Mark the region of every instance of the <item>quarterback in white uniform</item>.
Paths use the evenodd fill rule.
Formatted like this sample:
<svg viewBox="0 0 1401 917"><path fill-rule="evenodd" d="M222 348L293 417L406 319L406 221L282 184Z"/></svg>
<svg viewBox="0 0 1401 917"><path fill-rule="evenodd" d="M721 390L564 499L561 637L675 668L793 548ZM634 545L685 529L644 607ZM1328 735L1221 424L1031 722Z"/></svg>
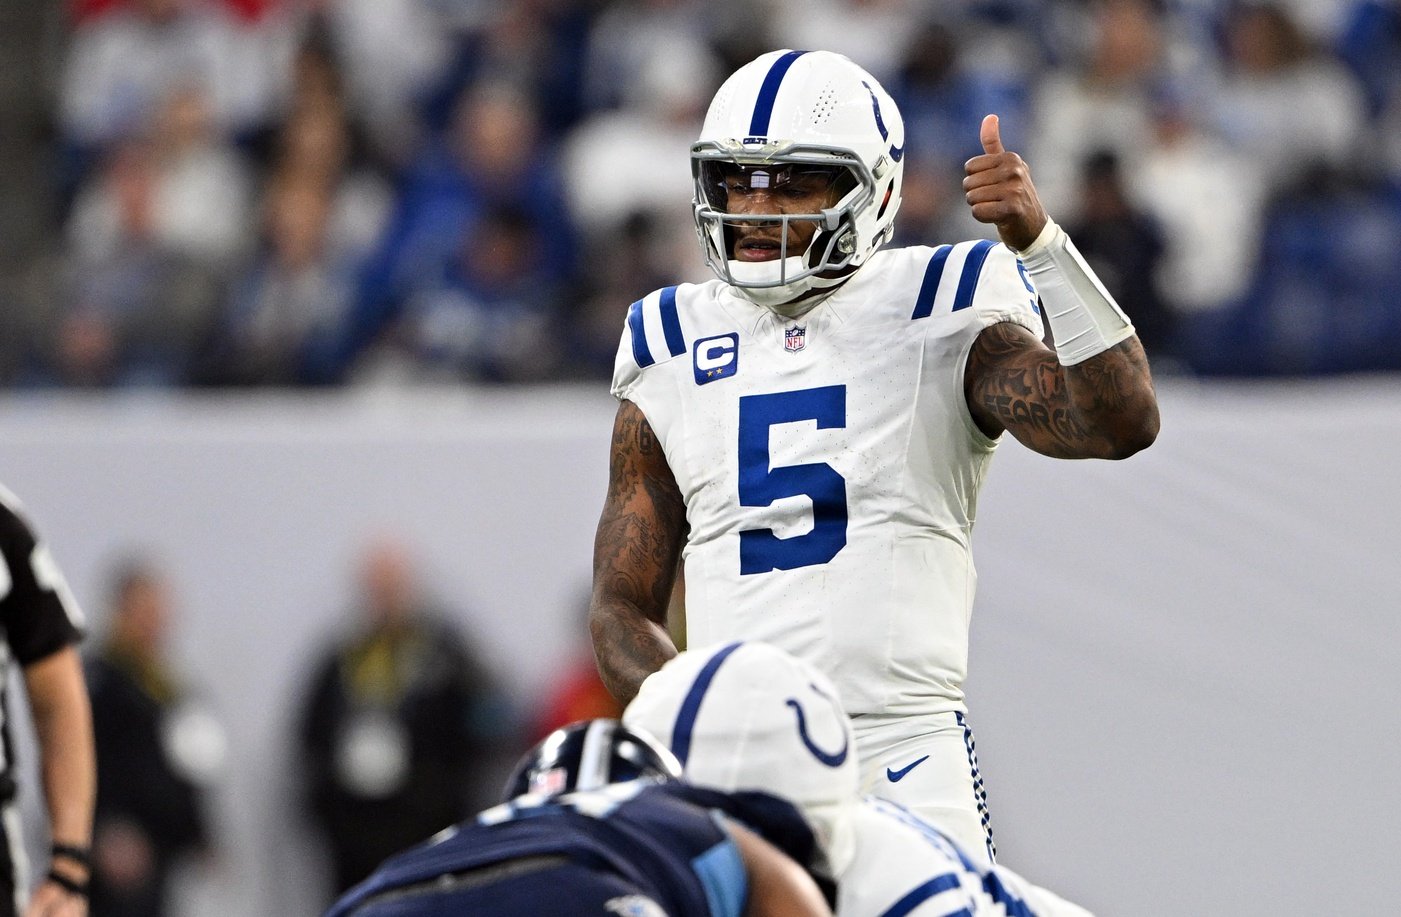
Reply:
<svg viewBox="0 0 1401 917"><path fill-rule="evenodd" d="M815 870L837 884L836 917L1019 915L1023 917L1089 917L1087 912L1002 866L990 864L965 850L938 825L892 802L859 794L855 742L850 722L834 701L836 688L819 670L772 646L756 642L738 642L684 652L647 679L622 718L630 730L649 733L673 750L689 783L728 791L760 791L785 798L797 806L809 821L824 857Z"/></svg>
<svg viewBox="0 0 1401 917"><path fill-rule="evenodd" d="M1159 419L1147 363L1132 326L1039 203L1023 161L1002 147L994 115L980 127L985 154L969 161L964 187L975 218L996 224L1001 240L885 249L899 205L905 148L901 114L875 79L844 57L827 52L782 51L765 54L733 74L718 91L692 153L695 220L715 281L656 290L629 308L612 384L620 405L613 436L610 485L596 540L590 624L601 673L615 696L626 703L646 676L676 653L664 617L679 563L685 563L687 645L738 639L769 641L829 673L856 728L864 787L922 811L990 860L995 852L962 693L976 576L970 548L978 494L1002 432L1051 457L1123 458L1152 443ZM1044 307L1056 349L1042 343Z"/></svg>

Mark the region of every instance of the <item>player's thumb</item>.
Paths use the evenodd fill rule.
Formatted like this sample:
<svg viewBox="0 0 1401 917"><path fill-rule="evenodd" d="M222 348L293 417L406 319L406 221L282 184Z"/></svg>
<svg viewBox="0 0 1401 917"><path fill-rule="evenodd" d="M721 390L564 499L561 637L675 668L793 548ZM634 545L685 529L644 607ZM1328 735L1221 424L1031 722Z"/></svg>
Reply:
<svg viewBox="0 0 1401 917"><path fill-rule="evenodd" d="M980 140L985 153L990 154L1003 153L1004 149L1001 141L999 119L996 114L989 114L982 120L980 131Z"/></svg>

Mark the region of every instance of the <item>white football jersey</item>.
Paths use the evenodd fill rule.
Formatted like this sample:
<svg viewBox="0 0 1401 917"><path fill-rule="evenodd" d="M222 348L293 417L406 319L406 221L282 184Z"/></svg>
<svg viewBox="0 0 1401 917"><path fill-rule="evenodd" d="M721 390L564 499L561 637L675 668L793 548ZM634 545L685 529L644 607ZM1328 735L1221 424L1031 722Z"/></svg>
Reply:
<svg viewBox="0 0 1401 917"><path fill-rule="evenodd" d="M615 367L613 393L638 405L658 437L685 502L690 532L684 552L688 646L737 639L768 641L814 663L836 681L848 712L922 713L962 709L969 620L976 579L969 544L978 496L996 442L979 432L967 408L962 375L972 341L987 325L1009 320L1042 334L1033 288L1009 248L987 241L880 250L838 291L796 321L751 303L719 280L658 290L631 306Z"/></svg>
<svg viewBox="0 0 1401 917"><path fill-rule="evenodd" d="M967 917L971 915L998 915L1002 917L1090 917L1089 912L1032 883L1007 868L978 862L930 823L892 803L869 796L855 810L851 821L856 837L855 856L837 877L838 895L836 910L838 917L880 917L895 914L917 917Z"/></svg>

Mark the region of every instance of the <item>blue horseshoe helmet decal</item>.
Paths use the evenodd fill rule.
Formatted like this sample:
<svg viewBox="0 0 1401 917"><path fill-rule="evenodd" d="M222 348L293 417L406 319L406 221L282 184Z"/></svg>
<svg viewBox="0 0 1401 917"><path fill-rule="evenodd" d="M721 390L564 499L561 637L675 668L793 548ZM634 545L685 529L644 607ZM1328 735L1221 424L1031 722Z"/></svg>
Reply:
<svg viewBox="0 0 1401 917"><path fill-rule="evenodd" d="M846 760L849 750L849 737L843 729L843 745L837 752L827 752L813 742L808 732L805 711L796 698L788 698L785 704L795 711L799 736L807 750L823 764L833 768L840 767ZM810 685L813 691L833 705L840 717L842 711L833 698L829 697L815 685Z"/></svg>

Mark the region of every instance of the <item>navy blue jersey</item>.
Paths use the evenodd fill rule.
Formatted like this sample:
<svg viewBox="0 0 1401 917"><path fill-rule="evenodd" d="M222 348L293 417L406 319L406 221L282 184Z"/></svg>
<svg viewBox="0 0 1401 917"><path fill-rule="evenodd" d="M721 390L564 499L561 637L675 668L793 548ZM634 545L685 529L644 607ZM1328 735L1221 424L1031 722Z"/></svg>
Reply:
<svg viewBox="0 0 1401 917"><path fill-rule="evenodd" d="M812 834L792 806L764 794L724 794L679 783L655 784L638 781L546 799L527 796L488 810L422 845L390 859L333 907L326 917L342 917L371 911L376 901L395 901L395 914L428 914L441 912L427 900L446 887L443 877L463 877L473 903L492 905L492 913L525 913L510 908L521 899L496 900L515 886L513 869L492 867L513 862L549 864L549 871L536 874L534 884L574 882L581 866L592 874L607 876L659 906L669 917L711 917L741 913L748 893L747 877L737 847L722 824L726 818L739 820L806 866L815 850ZM418 887L425 889L423 910L413 910L403 892ZM485 885L473 884L473 875L489 877ZM468 898L453 891L454 903L463 904ZM555 870L554 864L567 864L569 869Z"/></svg>

